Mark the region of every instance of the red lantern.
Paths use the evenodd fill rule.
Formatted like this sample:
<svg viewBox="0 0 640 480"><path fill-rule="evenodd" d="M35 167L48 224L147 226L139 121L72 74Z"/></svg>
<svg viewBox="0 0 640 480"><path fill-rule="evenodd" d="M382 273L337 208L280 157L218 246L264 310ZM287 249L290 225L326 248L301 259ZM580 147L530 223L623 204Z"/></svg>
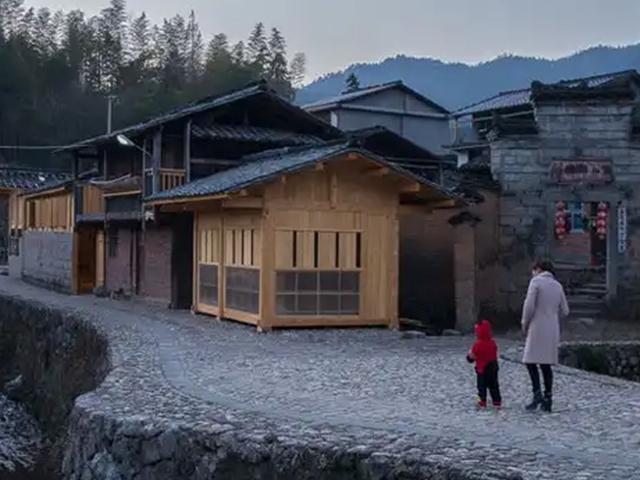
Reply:
<svg viewBox="0 0 640 480"><path fill-rule="evenodd" d="M598 203L598 208L596 220L596 232L598 236L601 240L605 239L607 234L608 209L608 205L603 202Z"/></svg>
<svg viewBox="0 0 640 480"><path fill-rule="evenodd" d="M567 227L565 206L564 202L560 201L556 203L555 224L555 232L558 239L562 240L565 236L567 231L566 227Z"/></svg>

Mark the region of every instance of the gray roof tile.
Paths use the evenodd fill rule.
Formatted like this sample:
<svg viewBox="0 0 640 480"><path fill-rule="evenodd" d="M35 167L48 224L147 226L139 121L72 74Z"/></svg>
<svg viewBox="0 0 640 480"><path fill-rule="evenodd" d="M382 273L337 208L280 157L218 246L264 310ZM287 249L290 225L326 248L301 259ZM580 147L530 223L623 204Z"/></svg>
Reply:
<svg viewBox="0 0 640 480"><path fill-rule="evenodd" d="M197 138L221 139L254 142L260 142L289 145L298 145L317 144L322 143L321 139L313 135L260 127L235 125L212 124L208 126L193 125L192 130L192 135Z"/></svg>
<svg viewBox="0 0 640 480"><path fill-rule="evenodd" d="M321 146L315 146L300 148L286 148L268 151L245 157L246 162L237 167L217 173L208 177L191 182L182 186L147 197L146 201L151 202L166 200L194 198L235 192L252 185L267 181L280 175L299 170L318 162L327 160L348 153L360 153L382 164L387 165L400 174L406 176L440 191L446 197L456 197L451 192L425 178L369 152L353 146L348 142L328 143Z"/></svg>
<svg viewBox="0 0 640 480"><path fill-rule="evenodd" d="M512 108L522 106L531 103L531 87L525 89L515 90L502 92L496 95L458 110L454 112L454 116L458 117L482 112ZM578 87L584 84L589 88L599 87L617 78L627 75L635 73L634 69L625 71L610 73L584 78L561 81L550 85L561 85L570 88Z"/></svg>
<svg viewBox="0 0 640 480"><path fill-rule="evenodd" d="M64 180L69 178L68 174L61 172L43 170L10 166L0 166L0 188L20 190L30 190L41 187L48 184Z"/></svg>

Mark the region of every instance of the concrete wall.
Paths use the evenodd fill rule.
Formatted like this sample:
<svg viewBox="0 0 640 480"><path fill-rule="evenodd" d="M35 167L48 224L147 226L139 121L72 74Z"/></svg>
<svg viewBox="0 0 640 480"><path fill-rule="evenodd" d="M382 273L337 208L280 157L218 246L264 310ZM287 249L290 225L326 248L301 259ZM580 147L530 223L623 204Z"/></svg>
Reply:
<svg viewBox="0 0 640 480"><path fill-rule="evenodd" d="M23 238L21 237L17 239L18 245L18 255L9 255L8 260L9 276L17 278L22 278L22 258L23 242Z"/></svg>
<svg viewBox="0 0 640 480"><path fill-rule="evenodd" d="M168 305L171 301L171 268L172 230L165 226L164 228L149 228L143 233L144 242L140 293L147 298L165 303Z"/></svg>
<svg viewBox="0 0 640 480"><path fill-rule="evenodd" d="M610 280L619 279L619 293L640 289L640 193L636 190L640 180L640 142L631 138L631 120L633 105L630 101L611 101L605 102L568 102L541 105L536 108L535 115L539 130L539 135L503 138L491 143L491 165L494 175L505 189L500 202L499 215L501 267L498 275L499 297L503 308L518 310L529 279L530 262L537 256L549 256L553 237L553 206L557 198L579 201L608 201L611 205L609 228L610 250L616 267L609 270ZM549 174L551 163L556 160L572 160L577 159L611 160L615 181L610 185L561 187L553 182ZM620 202L627 207L628 223L628 244L626 254L617 255L617 228L614 208Z"/></svg>
<svg viewBox="0 0 640 480"><path fill-rule="evenodd" d="M21 248L22 268L22 276L27 280L47 287L66 292L70 292L72 288L73 237L73 232L59 232L25 231L23 236Z"/></svg>
<svg viewBox="0 0 640 480"><path fill-rule="evenodd" d="M450 143L450 134L449 123L447 119L440 119L387 113L350 110L341 109L335 112L338 117L338 127L347 131L378 126L383 126L394 132L435 153L444 153L443 146Z"/></svg>

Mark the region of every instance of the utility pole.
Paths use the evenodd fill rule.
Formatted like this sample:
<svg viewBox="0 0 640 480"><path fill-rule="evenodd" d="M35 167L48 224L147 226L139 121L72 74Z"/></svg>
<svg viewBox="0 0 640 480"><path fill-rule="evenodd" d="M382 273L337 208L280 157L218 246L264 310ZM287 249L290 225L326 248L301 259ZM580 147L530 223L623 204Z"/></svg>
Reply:
<svg viewBox="0 0 640 480"><path fill-rule="evenodd" d="M117 96L113 95L108 95L107 98L108 103L107 116L107 132L109 135L112 131L113 108L113 103L117 100Z"/></svg>

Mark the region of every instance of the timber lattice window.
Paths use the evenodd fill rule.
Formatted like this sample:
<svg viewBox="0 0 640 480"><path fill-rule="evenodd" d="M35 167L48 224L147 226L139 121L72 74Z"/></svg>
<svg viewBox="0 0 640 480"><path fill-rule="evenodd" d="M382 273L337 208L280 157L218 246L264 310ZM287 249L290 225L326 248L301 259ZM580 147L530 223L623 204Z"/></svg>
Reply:
<svg viewBox="0 0 640 480"><path fill-rule="evenodd" d="M276 315L329 316L357 316L360 312L360 280L362 264L362 232L310 231L290 231L282 230L276 232Z"/></svg>
<svg viewBox="0 0 640 480"><path fill-rule="evenodd" d="M246 228L225 229L225 307L230 309L253 314L259 314L260 290L260 231L256 229Z"/></svg>

